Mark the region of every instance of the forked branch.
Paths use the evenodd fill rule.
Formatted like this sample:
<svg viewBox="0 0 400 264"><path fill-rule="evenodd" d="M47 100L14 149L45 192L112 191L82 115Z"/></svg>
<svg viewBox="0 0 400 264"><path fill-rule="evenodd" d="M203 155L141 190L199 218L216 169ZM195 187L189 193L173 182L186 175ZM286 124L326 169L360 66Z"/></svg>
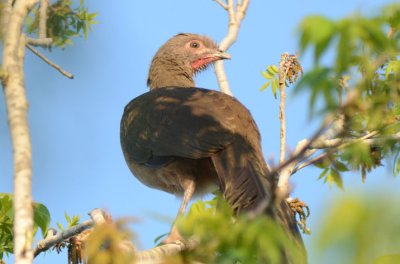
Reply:
<svg viewBox="0 0 400 264"><path fill-rule="evenodd" d="M225 3L221 0L216 0L216 2L226 10L227 10L229 19L228 29L228 33L222 41L219 46L222 51L226 51L236 41L241 23L245 16L250 0L237 1L236 10L234 0L227 0L227 3ZM226 74L225 75L224 65L222 60L215 62L215 72L217 76L219 86L221 91L229 95L233 95L230 89Z"/></svg>

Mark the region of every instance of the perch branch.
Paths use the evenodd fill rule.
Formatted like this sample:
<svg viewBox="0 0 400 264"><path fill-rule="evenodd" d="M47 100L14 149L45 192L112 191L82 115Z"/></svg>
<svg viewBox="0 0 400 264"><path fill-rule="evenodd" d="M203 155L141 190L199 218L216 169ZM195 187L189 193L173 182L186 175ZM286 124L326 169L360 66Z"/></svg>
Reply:
<svg viewBox="0 0 400 264"><path fill-rule="evenodd" d="M228 29L228 33L221 43L220 43L219 47L222 51L226 51L232 44L236 42L237 37L239 30L241 22L244 18L249 4L249 0L238 1L235 12L234 0L228 0L226 5L221 1L215 1L219 4L228 12L229 22ZM224 65L222 60L215 62L215 71L220 89L223 92L230 95L233 95L230 89L226 74L225 75Z"/></svg>
<svg viewBox="0 0 400 264"><path fill-rule="evenodd" d="M144 264L149 264L166 263L162 260L167 256L172 256L177 254L185 250L189 250L194 248L198 245L197 241L193 240L190 240L184 243L170 244L168 244L162 245L145 251L137 252L135 256L135 263Z"/></svg>
<svg viewBox="0 0 400 264"><path fill-rule="evenodd" d="M136 252L135 247L131 241L127 240L122 241L117 247L126 254L135 254L135 263L144 264L155 263L164 263L163 259L168 256L173 256L184 250L192 249L197 246L197 241L191 239L186 242L177 244L169 244L163 245L147 250L139 252ZM79 235L85 231L92 228L96 225L96 226L105 224L111 222L111 217L101 209L94 209L89 213L91 220L86 221L76 226L70 228L58 234L50 235L43 240L39 241L34 251L34 257L38 256L39 254L64 241Z"/></svg>
<svg viewBox="0 0 400 264"><path fill-rule="evenodd" d="M65 76L70 79L72 79L74 78L73 74L70 73L65 70L64 70L58 65L51 61L38 51L31 46L32 45L26 45L29 50L31 51L45 62L49 65L54 68L58 71Z"/></svg>

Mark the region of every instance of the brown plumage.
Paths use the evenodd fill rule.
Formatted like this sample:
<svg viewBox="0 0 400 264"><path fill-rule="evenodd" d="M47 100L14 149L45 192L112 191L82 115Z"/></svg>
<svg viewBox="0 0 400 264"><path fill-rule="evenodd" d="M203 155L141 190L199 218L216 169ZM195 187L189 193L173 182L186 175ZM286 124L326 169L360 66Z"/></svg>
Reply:
<svg viewBox="0 0 400 264"><path fill-rule="evenodd" d="M158 51L152 61L148 78L150 91L134 99L126 106L121 123L121 143L126 162L134 175L147 186L178 195L184 195L179 214L184 212L187 203L193 194L206 192L213 186L219 188L228 202L237 213L248 211L257 207L261 201L271 199L273 179L269 174L262 154L259 131L249 111L235 98L220 92L195 87L193 79L195 74L217 60L229 58L227 54L219 51L217 45L207 37L194 34L179 34L167 41ZM299 235L294 219L287 204L283 202L277 216L286 227L297 236ZM177 229L173 227L167 242L180 238Z"/></svg>

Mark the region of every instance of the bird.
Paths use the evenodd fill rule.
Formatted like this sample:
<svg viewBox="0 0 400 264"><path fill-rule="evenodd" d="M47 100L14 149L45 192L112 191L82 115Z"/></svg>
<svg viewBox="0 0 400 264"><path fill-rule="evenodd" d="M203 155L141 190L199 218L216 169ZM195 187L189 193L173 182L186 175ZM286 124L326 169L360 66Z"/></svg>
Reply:
<svg viewBox="0 0 400 264"><path fill-rule="evenodd" d="M214 90L196 87L194 80L196 74L206 69L216 61L230 58L229 54L219 49L218 45L208 36L189 33L182 33L174 36L159 48L151 62L147 82L150 90L130 101L125 108L121 121L120 132L121 147L128 167L137 179L147 186L183 197L177 216L184 214L189 200L195 195L206 193L217 188L222 192L223 196L236 214L246 213L257 209L261 203L273 199L275 178L271 175L262 153L260 132L249 110L233 96ZM285 226L301 240L294 216L286 202L282 202L276 215ZM164 242L169 243L182 239L174 223L171 230Z"/></svg>

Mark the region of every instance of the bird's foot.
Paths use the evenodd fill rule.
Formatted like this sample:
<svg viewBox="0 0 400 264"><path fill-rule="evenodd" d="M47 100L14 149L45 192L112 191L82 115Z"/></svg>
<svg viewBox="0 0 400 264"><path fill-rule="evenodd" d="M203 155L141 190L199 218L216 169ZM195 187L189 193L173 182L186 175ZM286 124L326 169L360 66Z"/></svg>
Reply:
<svg viewBox="0 0 400 264"><path fill-rule="evenodd" d="M161 243L164 244L185 244L185 241L175 226L173 226L169 234Z"/></svg>
<svg viewBox="0 0 400 264"><path fill-rule="evenodd" d="M299 198L295 198L293 199L288 199L287 201L292 211L293 215L298 216L299 220L297 222L298 225L304 234L310 234L311 230L307 227L307 225L306 221L310 214L310 210L308 206L305 202L298 199Z"/></svg>

